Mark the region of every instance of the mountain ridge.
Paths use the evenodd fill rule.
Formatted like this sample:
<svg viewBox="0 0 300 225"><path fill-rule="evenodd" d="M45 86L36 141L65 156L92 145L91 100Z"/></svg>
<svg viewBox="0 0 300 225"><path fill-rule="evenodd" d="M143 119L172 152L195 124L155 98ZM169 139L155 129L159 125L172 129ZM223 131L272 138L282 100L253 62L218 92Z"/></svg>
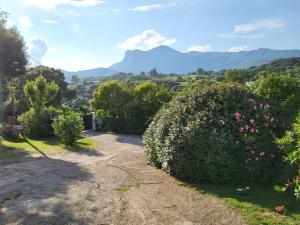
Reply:
<svg viewBox="0 0 300 225"><path fill-rule="evenodd" d="M256 66L270 62L276 59L296 57L300 57L300 50L296 49L284 50L278 50L266 48L259 48L254 50L235 52L196 52L198 51L181 52L167 46L159 46L148 51L138 50L128 50L125 52L123 60L114 64L107 68L100 67L89 70L86 70L74 72L70 72L66 71L66 77L75 74L82 78L97 76L106 76L115 74L119 72L134 73L147 72L154 68L155 68L161 73L169 74L170 73L187 73L195 71L199 68L201 68L207 71L218 71L224 69L247 68L247 67Z"/></svg>

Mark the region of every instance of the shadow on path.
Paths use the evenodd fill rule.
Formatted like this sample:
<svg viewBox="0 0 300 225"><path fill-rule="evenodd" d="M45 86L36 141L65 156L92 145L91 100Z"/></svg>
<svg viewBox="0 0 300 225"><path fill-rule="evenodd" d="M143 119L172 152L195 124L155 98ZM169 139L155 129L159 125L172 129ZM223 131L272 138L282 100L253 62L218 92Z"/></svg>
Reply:
<svg viewBox="0 0 300 225"><path fill-rule="evenodd" d="M68 201L68 191L78 183L86 181L92 177L90 173L75 163L56 159L44 158L40 160L27 162L5 166L0 168L0 224L20 224L24 225L41 224L85 224L84 219L77 216L73 209L80 211L82 200Z"/></svg>

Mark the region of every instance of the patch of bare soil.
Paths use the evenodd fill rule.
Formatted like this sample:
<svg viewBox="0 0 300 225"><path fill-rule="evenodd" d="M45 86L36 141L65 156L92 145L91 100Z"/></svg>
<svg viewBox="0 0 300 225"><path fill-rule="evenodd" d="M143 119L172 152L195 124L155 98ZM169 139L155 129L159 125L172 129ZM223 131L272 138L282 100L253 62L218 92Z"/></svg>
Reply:
<svg viewBox="0 0 300 225"><path fill-rule="evenodd" d="M143 148L140 136L94 133L86 133L94 140L101 142L101 146L94 153L80 152L58 153L53 155L32 160L29 159L0 167L0 224L22 224L34 225L41 224L45 225L80 224L126 224L130 225L141 224L172 224L177 225L210 224L214 225L221 224L245 224L236 212L221 201L215 198L200 194L188 188L179 185L176 180L163 172L147 165L144 159Z"/></svg>

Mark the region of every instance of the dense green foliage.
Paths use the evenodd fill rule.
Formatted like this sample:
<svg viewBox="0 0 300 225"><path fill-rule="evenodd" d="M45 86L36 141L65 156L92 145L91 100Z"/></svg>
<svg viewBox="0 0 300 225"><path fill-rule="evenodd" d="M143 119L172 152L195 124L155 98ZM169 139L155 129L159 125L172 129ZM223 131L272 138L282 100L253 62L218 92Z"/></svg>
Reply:
<svg viewBox="0 0 300 225"><path fill-rule="evenodd" d="M287 183L283 186L276 186L277 191L287 191L291 192L295 195L298 200L300 200L300 113L299 113L294 122L292 126L291 130L287 131L285 135L281 138L276 140L277 144L281 147L280 148L283 152L285 160L291 164L291 166L295 166L298 170L298 174L293 176L294 177L286 177L286 181Z"/></svg>
<svg viewBox="0 0 300 225"><path fill-rule="evenodd" d="M27 133L34 136L47 136L52 134L51 125L51 109L49 109L49 104L56 96L58 92L59 88L54 82L48 83L44 77L40 76L33 81L27 81L24 87L24 91L25 95L29 100L31 106L30 109L19 117L19 120L26 128Z"/></svg>
<svg viewBox="0 0 300 225"><path fill-rule="evenodd" d="M141 134L146 128L152 118L164 103L170 101L171 97L171 92L167 89L160 87L153 82L147 81L134 86L134 84L129 82L122 83L114 80L99 84L98 89L94 92L94 96L91 102L93 106L97 111L97 114L99 118L99 129L127 133Z"/></svg>
<svg viewBox="0 0 300 225"><path fill-rule="evenodd" d="M53 130L54 128L54 133L57 137L61 139L64 144L68 145L72 145L75 141L79 139L82 131L83 131L83 120L80 114L72 111L70 111L60 116L57 119L56 118L52 124Z"/></svg>
<svg viewBox="0 0 300 225"><path fill-rule="evenodd" d="M24 74L27 61L24 40L15 27L11 28L7 28L7 13L0 11L0 121L4 121L4 114L6 113L6 109L7 101L11 102L15 102L15 92L9 87L16 86L12 83L19 77Z"/></svg>
<svg viewBox="0 0 300 225"><path fill-rule="evenodd" d="M273 177L278 167L281 157L273 141L275 137L276 120L272 112L272 107L244 88L235 83L226 83L228 84L198 87L191 91L183 93L174 99L157 114L144 135L144 141L147 147L146 154L151 163L162 168L173 175L181 178L195 180L209 180L215 182L221 182L247 180L267 180Z"/></svg>
<svg viewBox="0 0 300 225"><path fill-rule="evenodd" d="M300 83L297 79L290 76L280 76L273 74L266 76L267 77L261 76L256 81L254 85L254 92L268 100L273 102L277 107L278 115L280 118L282 129L287 129L300 108Z"/></svg>

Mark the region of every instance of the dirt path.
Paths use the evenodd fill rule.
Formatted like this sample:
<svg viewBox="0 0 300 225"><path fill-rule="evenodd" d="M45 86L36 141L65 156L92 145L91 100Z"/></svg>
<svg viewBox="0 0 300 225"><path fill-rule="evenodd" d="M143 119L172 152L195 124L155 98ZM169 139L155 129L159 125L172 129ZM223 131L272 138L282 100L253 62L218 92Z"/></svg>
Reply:
<svg viewBox="0 0 300 225"><path fill-rule="evenodd" d="M200 194L178 184L175 179L145 163L140 137L135 136L93 133L89 133L90 138L101 142L99 149L93 153L89 152L72 152L53 155L35 160L8 165L0 167L0 224L26 224L30 225L47 224L51 225L80 224L124 224L133 225L137 224L178 225L207 224L215 225L220 224L243 224L243 222L235 212L223 203L211 197Z"/></svg>

